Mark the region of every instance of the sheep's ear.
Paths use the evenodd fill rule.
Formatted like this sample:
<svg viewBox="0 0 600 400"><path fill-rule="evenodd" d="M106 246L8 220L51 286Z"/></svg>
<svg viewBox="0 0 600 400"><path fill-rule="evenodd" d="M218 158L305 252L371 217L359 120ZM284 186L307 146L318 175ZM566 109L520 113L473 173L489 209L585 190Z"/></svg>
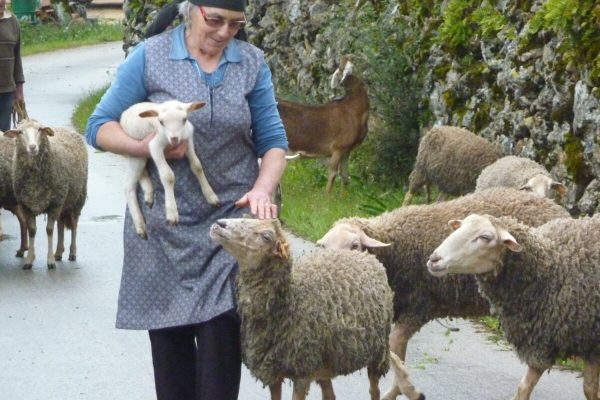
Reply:
<svg viewBox="0 0 600 400"><path fill-rule="evenodd" d="M16 138L17 136L22 134L22 131L20 130L12 129L14 130L9 130L4 132L4 136L10 138Z"/></svg>
<svg viewBox="0 0 600 400"><path fill-rule="evenodd" d="M277 240L275 248L275 256L285 261L289 259L289 245L287 241L281 240Z"/></svg>
<svg viewBox="0 0 600 400"><path fill-rule="evenodd" d="M205 106L207 104L204 102L195 102L191 103L187 110L188 113L199 109Z"/></svg>
<svg viewBox="0 0 600 400"><path fill-rule="evenodd" d="M54 136L54 131L49 127L42 127L40 130L40 132L48 136Z"/></svg>
<svg viewBox="0 0 600 400"><path fill-rule="evenodd" d="M565 196L567 192L566 186L561 183L556 181L553 181L550 186L551 188L552 189L556 191L560 196Z"/></svg>
<svg viewBox="0 0 600 400"><path fill-rule="evenodd" d="M519 186L519 190L526 191L531 191L531 186L529 184L525 184L520 187Z"/></svg>
<svg viewBox="0 0 600 400"><path fill-rule="evenodd" d="M139 115L139 117L143 118L154 117L158 117L158 112L154 110L146 110L148 111L141 112Z"/></svg>
<svg viewBox="0 0 600 400"><path fill-rule="evenodd" d="M522 251L522 247L516 240L507 230L503 229L499 229L499 236L500 242L510 250L517 253Z"/></svg>
<svg viewBox="0 0 600 400"><path fill-rule="evenodd" d="M454 230L458 229L462 224L462 220L451 220L449 221L448 222L448 226Z"/></svg>
<svg viewBox="0 0 600 400"><path fill-rule="evenodd" d="M361 244L366 248L372 248L387 247L391 245L390 243L384 243L372 238L368 236L363 232L362 231L361 238Z"/></svg>

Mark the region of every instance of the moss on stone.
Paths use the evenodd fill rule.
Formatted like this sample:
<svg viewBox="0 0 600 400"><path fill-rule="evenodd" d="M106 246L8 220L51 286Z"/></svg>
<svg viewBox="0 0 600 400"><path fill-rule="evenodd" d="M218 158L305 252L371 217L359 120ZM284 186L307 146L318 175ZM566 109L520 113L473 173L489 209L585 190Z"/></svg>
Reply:
<svg viewBox="0 0 600 400"><path fill-rule="evenodd" d="M564 163L571 178L577 185L586 185L594 178L589 168L585 162L584 155L584 149L580 140L570 133L565 136L566 141L563 148L565 155L565 159Z"/></svg>

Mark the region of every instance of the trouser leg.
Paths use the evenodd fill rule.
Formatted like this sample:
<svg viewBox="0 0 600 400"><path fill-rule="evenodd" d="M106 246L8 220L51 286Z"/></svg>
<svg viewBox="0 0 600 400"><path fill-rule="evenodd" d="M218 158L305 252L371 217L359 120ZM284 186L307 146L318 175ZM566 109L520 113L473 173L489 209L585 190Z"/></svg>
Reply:
<svg viewBox="0 0 600 400"><path fill-rule="evenodd" d="M11 127L11 115L14 92L10 92L8 93L0 93L0 131L8 131Z"/></svg>

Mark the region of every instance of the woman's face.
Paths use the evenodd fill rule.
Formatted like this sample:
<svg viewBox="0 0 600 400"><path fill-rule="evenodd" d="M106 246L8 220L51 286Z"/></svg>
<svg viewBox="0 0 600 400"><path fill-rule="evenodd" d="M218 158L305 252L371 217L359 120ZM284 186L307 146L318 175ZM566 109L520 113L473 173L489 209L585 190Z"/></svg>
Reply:
<svg viewBox="0 0 600 400"><path fill-rule="evenodd" d="M200 6L193 9L191 17L191 25L190 29L192 35L199 45L201 51L209 55L217 55L221 53L243 25L245 18L244 13L218 8Z"/></svg>

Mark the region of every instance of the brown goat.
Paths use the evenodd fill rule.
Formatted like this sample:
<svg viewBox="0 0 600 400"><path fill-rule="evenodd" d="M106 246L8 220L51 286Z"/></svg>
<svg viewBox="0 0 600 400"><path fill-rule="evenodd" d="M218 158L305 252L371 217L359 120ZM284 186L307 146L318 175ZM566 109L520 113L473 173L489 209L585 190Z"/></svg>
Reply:
<svg viewBox="0 0 600 400"><path fill-rule="evenodd" d="M330 157L326 190L330 194L337 173L341 175L342 182L345 186L349 181L348 160L351 150L362 142L366 136L368 129L369 103L367 89L364 83L357 77L352 75L353 65L349 57L342 57L340 65L332 77L331 86L335 87L341 84L345 88L346 94L342 99L319 105L302 104L278 99L278 107L287 135L290 155L301 155L307 157Z"/></svg>

